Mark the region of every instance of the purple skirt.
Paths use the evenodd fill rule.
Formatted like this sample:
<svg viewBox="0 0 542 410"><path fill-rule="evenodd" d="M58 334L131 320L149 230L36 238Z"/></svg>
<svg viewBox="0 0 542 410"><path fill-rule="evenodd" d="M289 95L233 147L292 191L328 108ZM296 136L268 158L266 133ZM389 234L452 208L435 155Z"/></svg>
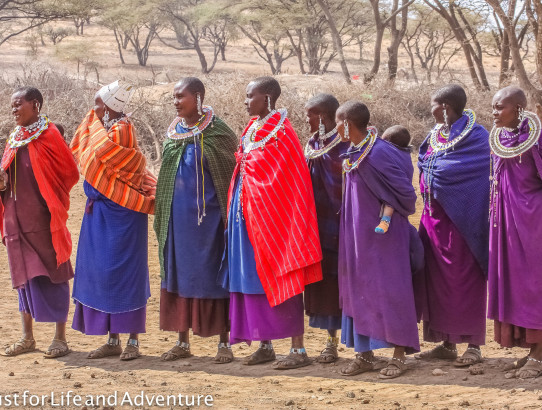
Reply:
<svg viewBox="0 0 542 410"><path fill-rule="evenodd" d="M122 313L108 313L99 311L83 305L75 300L75 310L73 319L72 328L81 332L87 335L105 335L109 333L146 333L146 306L136 310Z"/></svg>
<svg viewBox="0 0 542 410"><path fill-rule="evenodd" d="M66 282L55 284L46 276L39 276L31 279L21 288L18 289L19 303L19 311L30 314L36 322L66 322L68 315L70 298L69 291L69 284Z"/></svg>
<svg viewBox="0 0 542 410"><path fill-rule="evenodd" d="M231 344L245 342L250 345L251 341L260 341L280 339L302 335L304 332L304 319L303 296L299 294L272 308L270 306L266 296L262 294L245 294L234 292L230 294L230 318L231 322L230 341Z"/></svg>

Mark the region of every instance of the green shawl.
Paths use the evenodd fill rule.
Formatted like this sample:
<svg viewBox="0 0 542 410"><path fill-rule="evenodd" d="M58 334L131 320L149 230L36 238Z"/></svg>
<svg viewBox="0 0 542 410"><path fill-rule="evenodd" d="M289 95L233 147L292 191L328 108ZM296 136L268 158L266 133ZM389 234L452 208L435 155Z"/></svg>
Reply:
<svg viewBox="0 0 542 410"><path fill-rule="evenodd" d="M236 163L235 153L238 148L238 140L236 135L221 118L215 117L214 121L203 132L203 152L206 158L221 210L223 220L226 224L227 216L227 199L229 186ZM164 259L164 249L167 236L176 175L181 158L187 145L193 143L193 138L178 140L168 138L164 141L163 158L158 178L156 197L154 227L158 241L161 278L165 280ZM200 141L201 136L197 136Z"/></svg>

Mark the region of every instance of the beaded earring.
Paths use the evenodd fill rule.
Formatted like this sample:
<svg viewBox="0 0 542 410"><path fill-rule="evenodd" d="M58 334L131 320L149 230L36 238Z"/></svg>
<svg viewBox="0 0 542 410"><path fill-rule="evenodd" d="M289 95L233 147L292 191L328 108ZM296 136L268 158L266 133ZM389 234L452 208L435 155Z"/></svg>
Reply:
<svg viewBox="0 0 542 410"><path fill-rule="evenodd" d="M269 112L273 111L272 110L271 104L271 100L270 96L267 96L267 107Z"/></svg>
<svg viewBox="0 0 542 410"><path fill-rule="evenodd" d="M348 140L350 139L349 134L349 125L347 120L345 120L344 123L344 139Z"/></svg>
<svg viewBox="0 0 542 410"><path fill-rule="evenodd" d="M520 124L522 123L525 117L525 109L523 107L519 107L518 110L518 119Z"/></svg>
<svg viewBox="0 0 542 410"><path fill-rule="evenodd" d="M447 111L445 108L443 111L444 122L445 126L448 126L448 118Z"/></svg>
<svg viewBox="0 0 542 410"><path fill-rule="evenodd" d="M322 121L322 117L320 115L319 118L319 128L318 126L319 134L319 138L322 139L324 138L326 133L325 130L325 126Z"/></svg>
<svg viewBox="0 0 542 410"><path fill-rule="evenodd" d="M203 114L202 110L202 106L201 97L200 93L197 93L197 104L198 114L201 115Z"/></svg>
<svg viewBox="0 0 542 410"><path fill-rule="evenodd" d="M104 114L102 118L102 123L103 121L104 125L108 123L110 118L109 113L107 109L105 109L104 112Z"/></svg>

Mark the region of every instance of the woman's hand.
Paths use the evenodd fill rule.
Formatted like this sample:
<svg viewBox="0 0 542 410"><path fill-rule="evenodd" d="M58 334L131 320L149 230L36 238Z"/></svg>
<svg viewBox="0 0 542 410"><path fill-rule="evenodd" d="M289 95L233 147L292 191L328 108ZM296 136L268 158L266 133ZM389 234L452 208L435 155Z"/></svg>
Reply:
<svg viewBox="0 0 542 410"><path fill-rule="evenodd" d="M156 186L157 180L155 176L151 173L149 171L144 175L142 183L141 188L147 195L151 196L155 196L156 192Z"/></svg>

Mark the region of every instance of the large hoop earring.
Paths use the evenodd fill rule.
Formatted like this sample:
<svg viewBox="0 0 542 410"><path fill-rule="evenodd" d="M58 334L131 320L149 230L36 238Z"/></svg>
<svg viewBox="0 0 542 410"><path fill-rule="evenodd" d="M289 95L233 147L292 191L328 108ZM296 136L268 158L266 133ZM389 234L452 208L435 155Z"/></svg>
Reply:
<svg viewBox="0 0 542 410"><path fill-rule="evenodd" d="M325 126L322 121L322 117L320 115L319 118L319 129L318 127L319 133L319 137L322 141L325 136Z"/></svg>
<svg viewBox="0 0 542 410"><path fill-rule="evenodd" d="M201 97L200 93L197 93L197 104L198 114L201 115L203 114L202 109L202 104Z"/></svg>
<svg viewBox="0 0 542 410"><path fill-rule="evenodd" d="M347 120L345 120L344 123L344 139L349 140L350 140L349 133L349 124Z"/></svg>

